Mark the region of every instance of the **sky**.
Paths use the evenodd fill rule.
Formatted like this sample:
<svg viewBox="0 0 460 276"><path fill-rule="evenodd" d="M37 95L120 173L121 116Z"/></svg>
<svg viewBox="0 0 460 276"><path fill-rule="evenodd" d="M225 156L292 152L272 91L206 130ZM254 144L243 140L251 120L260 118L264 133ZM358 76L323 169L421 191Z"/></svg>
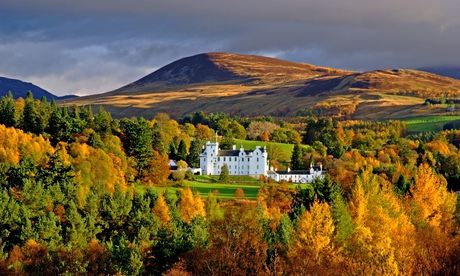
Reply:
<svg viewBox="0 0 460 276"><path fill-rule="evenodd" d="M57 95L75 94L86 95L110 91L136 80L177 59L199 53L220 51L262 55L295 61L362 71L385 68L416 68L428 66L460 66L460 57L457 53L460 48L460 2L456 0L237 0L82 0L75 1L51 0L0 0L0 76L15 78L34 83Z"/></svg>

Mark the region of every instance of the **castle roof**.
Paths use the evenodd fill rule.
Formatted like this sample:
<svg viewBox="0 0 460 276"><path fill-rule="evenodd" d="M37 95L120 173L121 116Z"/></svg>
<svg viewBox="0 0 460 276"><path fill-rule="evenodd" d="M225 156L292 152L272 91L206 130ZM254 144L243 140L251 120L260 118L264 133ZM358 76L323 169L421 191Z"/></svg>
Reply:
<svg viewBox="0 0 460 276"><path fill-rule="evenodd" d="M241 151L237 150L220 150L219 149L217 157L218 156L239 156L239 152Z"/></svg>

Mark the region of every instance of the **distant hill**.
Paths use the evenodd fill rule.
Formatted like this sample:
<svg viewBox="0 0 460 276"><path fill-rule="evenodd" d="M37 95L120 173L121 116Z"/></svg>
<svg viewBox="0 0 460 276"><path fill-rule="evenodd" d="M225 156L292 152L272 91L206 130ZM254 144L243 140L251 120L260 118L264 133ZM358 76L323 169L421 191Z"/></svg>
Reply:
<svg viewBox="0 0 460 276"><path fill-rule="evenodd" d="M429 108L423 104L426 98L431 98L447 95L454 98L460 96L460 80L455 79L417 70L402 69L356 72L287 61L261 56L226 53L205 53L177 60L142 78L116 90L101 94L61 101L65 105L103 105L116 117L142 116L150 118L159 112L165 112L177 117L198 111L213 112L224 112L235 115L253 116L266 115L285 116L308 110L327 116L344 116L354 118L381 119L424 115L446 112L442 107L435 106Z"/></svg>
<svg viewBox="0 0 460 276"><path fill-rule="evenodd" d="M420 69L420 70L436 74L453 78L460 79L460 67L458 66L438 66L436 67L425 67Z"/></svg>
<svg viewBox="0 0 460 276"><path fill-rule="evenodd" d="M7 78L3 77L0 77L0 96L5 96L10 90L15 98L19 98L20 97L25 98L28 91L32 92L35 98L39 99L45 96L48 100L57 99L60 97L54 95L48 91L31 83L25 82L20 80Z"/></svg>

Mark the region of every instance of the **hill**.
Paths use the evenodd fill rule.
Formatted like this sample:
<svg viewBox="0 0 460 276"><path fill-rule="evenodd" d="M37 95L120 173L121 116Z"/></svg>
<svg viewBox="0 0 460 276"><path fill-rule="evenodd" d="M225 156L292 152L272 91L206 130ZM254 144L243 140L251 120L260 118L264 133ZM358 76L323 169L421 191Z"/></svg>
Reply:
<svg viewBox="0 0 460 276"><path fill-rule="evenodd" d="M49 100L54 99L58 99L59 97L42 88L30 83L15 79L6 78L4 77L0 77L0 96L5 96L10 90L12 93L14 98L18 98L21 97L25 98L29 90L33 93L34 97L39 99L44 96Z"/></svg>
<svg viewBox="0 0 460 276"><path fill-rule="evenodd" d="M443 96L456 97L460 96L460 80L453 79L422 71L405 69L385 70L377 70L365 72L355 72L281 60L267 57L226 53L207 53L184 58L169 64L150 74L132 83L107 93L62 101L63 104L92 105L103 105L117 117L143 116L149 118L160 112L165 112L177 117L197 111L214 112L223 112L247 116L272 115L280 116L293 115L300 111L309 110L328 116L342 116L366 119L396 118L445 113L445 108L438 106L427 108L423 103L427 97L439 97Z"/></svg>

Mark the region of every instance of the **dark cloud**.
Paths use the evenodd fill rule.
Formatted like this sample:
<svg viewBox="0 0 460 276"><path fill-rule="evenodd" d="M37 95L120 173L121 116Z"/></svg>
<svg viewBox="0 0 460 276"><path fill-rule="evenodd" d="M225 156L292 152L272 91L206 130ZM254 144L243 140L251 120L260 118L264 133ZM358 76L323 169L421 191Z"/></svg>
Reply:
<svg viewBox="0 0 460 276"><path fill-rule="evenodd" d="M395 67L416 67L432 65L460 65L456 52L460 45L460 19L457 15L460 10L460 5L455 0L392 0L380 1L358 0L282 0L196 0L192 1L180 0L97 0L64 1L60 0L6 0L1 9L0 40L0 75L18 78L33 82L58 94L77 93L84 94L108 91L130 82L159 67L181 57L207 51L227 51L268 55L292 60L359 70Z"/></svg>

